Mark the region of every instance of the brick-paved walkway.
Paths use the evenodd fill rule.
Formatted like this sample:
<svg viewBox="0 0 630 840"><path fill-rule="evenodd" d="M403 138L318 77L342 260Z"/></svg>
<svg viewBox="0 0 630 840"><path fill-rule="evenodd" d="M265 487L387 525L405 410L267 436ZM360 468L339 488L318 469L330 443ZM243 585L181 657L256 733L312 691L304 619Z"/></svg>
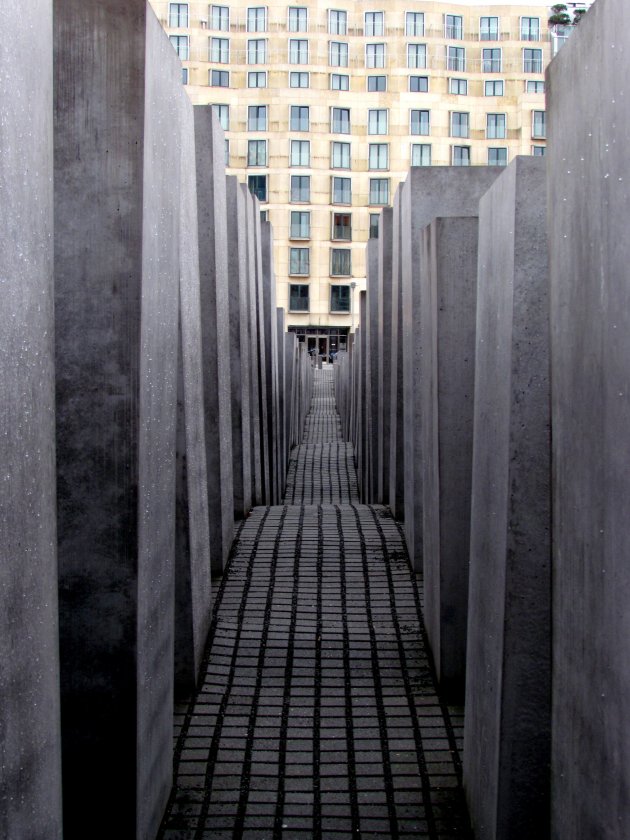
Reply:
<svg viewBox="0 0 630 840"><path fill-rule="evenodd" d="M334 402L331 370L316 371L315 393L302 445L293 452L284 506L256 508L237 533L231 559L217 596L205 666L207 675L196 697L178 719L175 763L176 785L160 836L163 840L317 838L430 838L434 840L469 837L460 779L461 715L450 713L438 698L426 652L417 584L409 566L404 539L387 508L358 504L356 473L349 444L344 443Z"/></svg>

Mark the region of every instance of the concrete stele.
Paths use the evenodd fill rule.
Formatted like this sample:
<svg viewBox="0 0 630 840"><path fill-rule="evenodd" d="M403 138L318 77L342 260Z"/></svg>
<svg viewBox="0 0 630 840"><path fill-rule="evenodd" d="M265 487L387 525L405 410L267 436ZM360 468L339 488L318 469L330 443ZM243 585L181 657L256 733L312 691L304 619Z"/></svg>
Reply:
<svg viewBox="0 0 630 840"><path fill-rule="evenodd" d="M391 390L390 381L392 365L392 315L394 304L392 290L393 208L383 208L379 222L378 255L378 270L377 305L378 309L377 372L377 420L376 497L379 502L385 504L389 503L390 437L391 415Z"/></svg>

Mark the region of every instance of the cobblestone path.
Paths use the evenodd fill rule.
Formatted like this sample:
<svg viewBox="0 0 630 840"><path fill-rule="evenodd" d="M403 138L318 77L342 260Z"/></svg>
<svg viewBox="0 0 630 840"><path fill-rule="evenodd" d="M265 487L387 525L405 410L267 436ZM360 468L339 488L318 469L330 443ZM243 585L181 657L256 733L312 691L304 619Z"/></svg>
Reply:
<svg viewBox="0 0 630 840"><path fill-rule="evenodd" d="M470 837L461 786L461 715L445 707L438 698L426 651L417 579L411 574L403 535L386 507L359 505L352 447L343 441L333 395L332 370L316 371L315 391L302 445L293 450L284 505L255 509L237 533L231 559L218 592L205 663L206 677L191 705L178 715L175 754L175 787L160 836L163 840L317 838L430 838L436 840Z"/></svg>

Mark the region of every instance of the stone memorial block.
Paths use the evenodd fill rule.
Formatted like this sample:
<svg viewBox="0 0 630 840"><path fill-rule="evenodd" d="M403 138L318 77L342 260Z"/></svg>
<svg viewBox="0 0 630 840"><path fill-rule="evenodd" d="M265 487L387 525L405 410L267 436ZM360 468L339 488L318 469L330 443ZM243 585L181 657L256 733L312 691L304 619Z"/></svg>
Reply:
<svg viewBox="0 0 630 840"><path fill-rule="evenodd" d="M395 194L392 211L391 325L391 346L389 391L390 396L389 443L389 473L387 477L389 485L388 503L395 517L401 522L404 518L404 438L403 415L403 344L402 321L402 287L401 278L402 266L401 217L400 213L402 192L405 188L405 181L398 186Z"/></svg>
<svg viewBox="0 0 630 840"><path fill-rule="evenodd" d="M382 208L379 224L378 253L378 282L377 295L378 316L377 367L378 371L377 420L376 497L379 503L389 504L389 493L391 402L392 349L392 312L394 304L392 290L393 208Z"/></svg>
<svg viewBox="0 0 630 840"><path fill-rule="evenodd" d="M367 457L366 464L367 470L364 501L380 503L377 493L377 472L379 429L377 424L378 418L378 371L380 350L378 344L378 239L372 238L367 242L366 267L366 316L365 325L366 347L367 434Z"/></svg>

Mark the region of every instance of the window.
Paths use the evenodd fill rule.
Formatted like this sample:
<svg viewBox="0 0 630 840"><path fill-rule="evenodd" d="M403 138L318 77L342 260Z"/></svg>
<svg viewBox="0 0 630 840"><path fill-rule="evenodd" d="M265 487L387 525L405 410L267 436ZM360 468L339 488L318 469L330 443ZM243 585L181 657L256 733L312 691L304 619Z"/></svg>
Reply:
<svg viewBox="0 0 630 840"><path fill-rule="evenodd" d="M496 148L488 148L488 166L507 166L507 148L501 147Z"/></svg>
<svg viewBox="0 0 630 840"><path fill-rule="evenodd" d="M251 193L262 202L267 202L267 175L250 175L248 178L248 186Z"/></svg>
<svg viewBox="0 0 630 840"><path fill-rule="evenodd" d="M389 179L385 178L371 178L369 181L369 205L386 205L389 201Z"/></svg>
<svg viewBox="0 0 630 840"><path fill-rule="evenodd" d="M289 284L289 312L309 312L309 285L301 285Z"/></svg>
<svg viewBox="0 0 630 840"><path fill-rule="evenodd" d="M290 201L298 203L309 202L310 200L310 176L304 175L291 175L290 184Z"/></svg>
<svg viewBox="0 0 630 840"><path fill-rule="evenodd" d="M290 211L290 239L306 239L310 238L310 212L306 211Z"/></svg>
<svg viewBox="0 0 630 840"><path fill-rule="evenodd" d="M289 275L297 275L308 276L310 272L309 248L305 247L289 247Z"/></svg>
<svg viewBox="0 0 630 840"><path fill-rule="evenodd" d="M526 83L526 93L545 93L545 83L542 81L529 81L529 79Z"/></svg>
<svg viewBox="0 0 630 840"><path fill-rule="evenodd" d="M480 17L480 40L485 41L495 41L499 40L499 17Z"/></svg>
<svg viewBox="0 0 630 840"><path fill-rule="evenodd" d="M389 147L387 143L381 144L369 144L369 170L387 170L389 167Z"/></svg>
<svg viewBox="0 0 630 840"><path fill-rule="evenodd" d="M488 139L506 139L506 114L487 114L486 137Z"/></svg>
<svg viewBox="0 0 630 840"><path fill-rule="evenodd" d="M445 28L445 37L447 38L461 40L463 36L463 18L459 15L446 14L444 18Z"/></svg>
<svg viewBox="0 0 630 840"><path fill-rule="evenodd" d="M188 36L176 35L170 35L169 38L171 43L175 49L180 60L189 60L189 40Z"/></svg>
<svg viewBox="0 0 630 840"><path fill-rule="evenodd" d="M302 106L292 105L290 108L290 131L309 131L309 106Z"/></svg>
<svg viewBox="0 0 630 840"><path fill-rule="evenodd" d="M226 6L212 5L210 9L211 12L210 17L210 25L213 30L229 31L229 8Z"/></svg>
<svg viewBox="0 0 630 840"><path fill-rule="evenodd" d="M334 240L352 241L351 219L351 214L345 213L332 213L332 227L331 238Z"/></svg>
<svg viewBox="0 0 630 840"><path fill-rule="evenodd" d="M335 35L347 35L347 12L338 10L329 10L329 33Z"/></svg>
<svg viewBox="0 0 630 840"><path fill-rule="evenodd" d="M211 70L210 73L210 85L220 87L229 87L229 71Z"/></svg>
<svg viewBox="0 0 630 840"><path fill-rule="evenodd" d="M251 7L247 9L247 32L262 32L266 31L266 7Z"/></svg>
<svg viewBox="0 0 630 840"><path fill-rule="evenodd" d="M463 79L453 78L449 78L449 93L457 95L467 95L467 80Z"/></svg>
<svg viewBox="0 0 630 840"><path fill-rule="evenodd" d="M248 80L248 88L265 88L267 85L267 76L266 72L262 71L250 71L247 76Z"/></svg>
<svg viewBox="0 0 630 840"><path fill-rule="evenodd" d="M331 150L331 168L346 169L350 169L350 162L351 144L343 142L333 142Z"/></svg>
<svg viewBox="0 0 630 840"><path fill-rule="evenodd" d="M407 44L407 68L422 69L426 68L426 44Z"/></svg>
<svg viewBox="0 0 630 840"><path fill-rule="evenodd" d="M379 234L379 225L380 213L369 213L369 238L371 239L378 238Z"/></svg>
<svg viewBox="0 0 630 840"><path fill-rule="evenodd" d="M289 32L306 32L308 28L308 13L306 7L289 7Z"/></svg>
<svg viewBox="0 0 630 840"><path fill-rule="evenodd" d="M185 85L189 84L188 83L188 68L184 67L182 67L182 83Z"/></svg>
<svg viewBox="0 0 630 840"><path fill-rule="evenodd" d="M341 133L350 134L350 109L333 107L331 110L331 133Z"/></svg>
<svg viewBox="0 0 630 840"><path fill-rule="evenodd" d="M367 83L367 88L368 92L382 92L386 91L387 87L387 76L368 76Z"/></svg>
<svg viewBox="0 0 630 840"><path fill-rule="evenodd" d="M431 166L431 144L412 144L411 149L411 166Z"/></svg>
<svg viewBox="0 0 630 840"><path fill-rule="evenodd" d="M375 37L384 35L384 14L381 10L380 12L365 12L365 26L364 33L366 37Z"/></svg>
<svg viewBox="0 0 630 840"><path fill-rule="evenodd" d="M213 104L212 106L213 110L217 117L220 124L224 131L229 130L229 105L225 104Z"/></svg>
<svg viewBox="0 0 630 840"><path fill-rule="evenodd" d="M225 163L226 166L229 166L230 160L230 153L229 140L225 139L224 143L225 143L224 149Z"/></svg>
<svg viewBox="0 0 630 840"><path fill-rule="evenodd" d="M530 41L538 41L540 38L540 19L537 17L521 17L521 25L520 32L521 40Z"/></svg>
<svg viewBox="0 0 630 840"><path fill-rule="evenodd" d="M307 72L291 71L289 77L290 87L295 88L309 88L309 73Z"/></svg>
<svg viewBox="0 0 630 840"><path fill-rule="evenodd" d="M351 204L351 179L348 177L344 177L332 176L332 203L339 204Z"/></svg>
<svg viewBox="0 0 630 840"><path fill-rule="evenodd" d="M465 48L455 47L448 46L447 49L447 69L459 72L465 72L466 68L466 63Z"/></svg>
<svg viewBox="0 0 630 840"><path fill-rule="evenodd" d="M372 135L377 134L387 134L388 118L388 109L372 109L368 111L368 134Z"/></svg>
<svg viewBox="0 0 630 840"><path fill-rule="evenodd" d="M465 112L451 112L451 125L450 136L468 138L469 136L469 113Z"/></svg>
<svg viewBox="0 0 630 840"><path fill-rule="evenodd" d="M174 28L188 28L188 3L169 3L169 27Z"/></svg>
<svg viewBox="0 0 630 840"><path fill-rule="evenodd" d="M253 106L248 106L248 131L267 131L267 106L251 105Z"/></svg>
<svg viewBox="0 0 630 840"><path fill-rule="evenodd" d="M334 90L349 91L349 76L344 74L330 74L330 89Z"/></svg>
<svg viewBox="0 0 630 840"><path fill-rule="evenodd" d="M267 166L267 140L248 140L248 151L247 166Z"/></svg>
<svg viewBox="0 0 630 840"><path fill-rule="evenodd" d="M310 141L304 140L291 140L290 145L290 166L310 166Z"/></svg>
<svg viewBox="0 0 630 840"><path fill-rule="evenodd" d="M289 39L289 64L308 64L308 39Z"/></svg>
<svg viewBox="0 0 630 840"><path fill-rule="evenodd" d="M504 96L504 82L501 80L497 80L495 81L485 81L484 88L484 92L485 96Z"/></svg>
<svg viewBox="0 0 630 840"><path fill-rule="evenodd" d="M407 12L405 20L405 34L409 37L424 37L424 13L420 12Z"/></svg>
<svg viewBox="0 0 630 840"><path fill-rule="evenodd" d="M470 166L470 146L453 146L451 152L451 162L453 166Z"/></svg>
<svg viewBox="0 0 630 840"><path fill-rule="evenodd" d="M502 52L500 48L484 48L482 51L482 72L487 73L496 73L501 72L502 66Z"/></svg>
<svg viewBox="0 0 630 840"><path fill-rule="evenodd" d="M348 249L341 249L333 248L331 251L330 272L331 276L351 276L351 251Z"/></svg>
<svg viewBox="0 0 630 840"><path fill-rule="evenodd" d="M366 68L385 68L385 43L377 43L375 44L370 44L366 45Z"/></svg>
<svg viewBox="0 0 630 840"><path fill-rule="evenodd" d="M545 111L534 110L532 113L532 138L542 139L546 138L546 115Z"/></svg>
<svg viewBox="0 0 630 840"><path fill-rule="evenodd" d="M409 76L409 88L410 92L428 92L428 76Z"/></svg>
<svg viewBox="0 0 630 840"><path fill-rule="evenodd" d="M259 64L266 63L266 39L251 39L247 41L247 64Z"/></svg>
<svg viewBox="0 0 630 840"><path fill-rule="evenodd" d="M350 286L346 285L331 285L330 312L341 312L346 313L350 312Z"/></svg>
<svg viewBox="0 0 630 840"><path fill-rule="evenodd" d="M229 63L229 39L225 38L212 37L210 40L210 54L209 61L217 63Z"/></svg>
<svg viewBox="0 0 630 840"><path fill-rule="evenodd" d="M532 157L533 156L544 156L545 154L545 146L532 145L531 150Z"/></svg>
<svg viewBox="0 0 630 840"><path fill-rule="evenodd" d="M329 44L329 65L335 67L348 67L348 44L343 42L331 41Z"/></svg>
<svg viewBox="0 0 630 840"><path fill-rule="evenodd" d="M430 131L430 110L418 110L412 109L410 112L410 133L413 135L429 135Z"/></svg>
<svg viewBox="0 0 630 840"><path fill-rule="evenodd" d="M524 48L523 51L523 72L530 73L542 73L542 49Z"/></svg>

